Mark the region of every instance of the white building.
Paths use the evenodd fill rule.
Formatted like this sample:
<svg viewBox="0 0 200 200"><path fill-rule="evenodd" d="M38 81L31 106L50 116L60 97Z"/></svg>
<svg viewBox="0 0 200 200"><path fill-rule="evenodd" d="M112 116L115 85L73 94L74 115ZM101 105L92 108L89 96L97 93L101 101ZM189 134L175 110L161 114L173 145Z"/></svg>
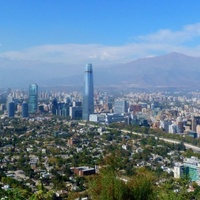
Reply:
<svg viewBox="0 0 200 200"><path fill-rule="evenodd" d="M178 163L174 166L174 178L179 178L183 175L184 171L184 165L179 163Z"/></svg>
<svg viewBox="0 0 200 200"><path fill-rule="evenodd" d="M169 125L173 124L172 123L171 120L160 120L160 128L166 130L164 131L169 132Z"/></svg>
<svg viewBox="0 0 200 200"><path fill-rule="evenodd" d="M178 126L176 124L172 124L170 125L169 126L169 133L177 133L178 132L177 129L178 131Z"/></svg>

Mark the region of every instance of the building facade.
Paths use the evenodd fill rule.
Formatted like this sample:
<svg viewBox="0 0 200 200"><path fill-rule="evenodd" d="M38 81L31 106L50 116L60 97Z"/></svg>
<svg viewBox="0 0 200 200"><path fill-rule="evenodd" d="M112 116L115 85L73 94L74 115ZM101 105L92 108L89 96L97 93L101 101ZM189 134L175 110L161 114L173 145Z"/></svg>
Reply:
<svg viewBox="0 0 200 200"><path fill-rule="evenodd" d="M58 108L58 102L56 98L55 97L52 101L52 106L51 110L53 115L56 115Z"/></svg>
<svg viewBox="0 0 200 200"><path fill-rule="evenodd" d="M192 156L191 158L186 158L182 161L184 162L177 165L175 165L174 170L174 177L177 178L182 178L180 177L187 175L185 176L189 176L190 180L193 181L198 182L196 183L200 184L200 160L197 158Z"/></svg>
<svg viewBox="0 0 200 200"><path fill-rule="evenodd" d="M89 115L94 113L94 92L93 77L93 73L92 64L87 64L85 70L85 77L83 99L83 112L82 119L88 121L89 119Z"/></svg>
<svg viewBox="0 0 200 200"><path fill-rule="evenodd" d="M28 107L29 113L36 113L38 109L38 85L34 83L35 84L30 84L29 87L29 98Z"/></svg>
<svg viewBox="0 0 200 200"><path fill-rule="evenodd" d="M82 117L82 107L80 106L72 106L74 107L69 107L69 115L72 120L77 119L81 119Z"/></svg>
<svg viewBox="0 0 200 200"><path fill-rule="evenodd" d="M129 124L129 117L124 115L112 113L101 113L97 114L90 114L89 117L89 121L99 123L108 124L116 122L123 122Z"/></svg>
<svg viewBox="0 0 200 200"><path fill-rule="evenodd" d="M29 116L28 111L28 103L27 102L23 102L22 105L22 117L25 118Z"/></svg>
<svg viewBox="0 0 200 200"><path fill-rule="evenodd" d="M15 104L12 100L12 102L9 102L8 107L8 116L9 118L14 117L15 113Z"/></svg>
<svg viewBox="0 0 200 200"><path fill-rule="evenodd" d="M78 176L82 176L91 175L96 173L95 168L91 168L86 166L81 166L83 167L77 167L73 169L74 173L78 175Z"/></svg>
<svg viewBox="0 0 200 200"><path fill-rule="evenodd" d="M180 177L184 176L185 172L184 165L179 163L177 163L174 167L174 178L182 178Z"/></svg>
<svg viewBox="0 0 200 200"><path fill-rule="evenodd" d="M197 125L200 125L200 116L194 116L192 119L192 127L191 127L193 132L194 130L196 133L197 129L196 130Z"/></svg>
<svg viewBox="0 0 200 200"><path fill-rule="evenodd" d="M128 105L126 101L127 100L115 100L114 105L114 113L119 114L126 113L128 110Z"/></svg>

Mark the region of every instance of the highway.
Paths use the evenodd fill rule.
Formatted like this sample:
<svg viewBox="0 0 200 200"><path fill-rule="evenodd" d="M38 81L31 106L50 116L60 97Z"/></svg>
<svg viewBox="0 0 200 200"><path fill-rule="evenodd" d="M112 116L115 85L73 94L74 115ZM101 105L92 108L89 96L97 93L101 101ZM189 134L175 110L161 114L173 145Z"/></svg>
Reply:
<svg viewBox="0 0 200 200"><path fill-rule="evenodd" d="M187 149L191 148L192 150L196 152L200 152L200 147L198 147L194 145L187 143L183 142L183 143ZM151 134L150 135L141 133L133 132L126 130L122 129L121 131L125 133L132 133L132 134L146 137L148 136L152 136L156 137L155 135ZM182 142L180 141L175 139L171 139L160 137L159 138L159 139L164 141L167 142L176 144L180 144Z"/></svg>
<svg viewBox="0 0 200 200"><path fill-rule="evenodd" d="M123 129L121 131L124 133L131 133L135 135L147 137L150 136L156 137L155 135L151 134L147 134L139 133ZM200 152L200 147L198 147L194 145L187 143L183 142L183 143L188 150L189 148L196 152ZM182 142L180 141L175 139L171 139L167 138L159 137L159 139L164 141L167 142L176 144L180 144ZM78 122L79 125L83 125L84 127L85 123L81 122ZM88 125L94 127L97 125ZM108 128L111 129L113 128Z"/></svg>

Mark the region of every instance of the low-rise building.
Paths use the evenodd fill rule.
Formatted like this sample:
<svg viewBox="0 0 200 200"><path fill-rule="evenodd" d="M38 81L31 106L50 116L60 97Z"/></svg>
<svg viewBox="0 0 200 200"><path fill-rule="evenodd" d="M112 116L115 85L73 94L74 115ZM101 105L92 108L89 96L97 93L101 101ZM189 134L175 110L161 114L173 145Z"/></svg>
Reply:
<svg viewBox="0 0 200 200"><path fill-rule="evenodd" d="M81 167L77 167L73 169L73 172L79 176L91 175L96 173L95 168L85 167L87 166L83 166Z"/></svg>

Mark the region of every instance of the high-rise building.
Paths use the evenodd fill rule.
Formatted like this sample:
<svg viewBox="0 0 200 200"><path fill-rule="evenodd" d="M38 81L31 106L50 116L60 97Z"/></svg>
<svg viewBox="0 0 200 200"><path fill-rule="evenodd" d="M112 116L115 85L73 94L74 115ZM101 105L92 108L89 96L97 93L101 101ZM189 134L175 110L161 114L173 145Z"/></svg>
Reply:
<svg viewBox="0 0 200 200"><path fill-rule="evenodd" d="M7 97L6 108L8 112L9 103L11 102L14 102L14 98L10 95Z"/></svg>
<svg viewBox="0 0 200 200"><path fill-rule="evenodd" d="M55 115L56 115L56 113L58 109L58 103L56 98L55 97L52 101L52 114Z"/></svg>
<svg viewBox="0 0 200 200"><path fill-rule="evenodd" d="M9 117L14 117L15 113L15 104L12 100L12 102L9 102L8 107L8 117L11 118Z"/></svg>
<svg viewBox="0 0 200 200"><path fill-rule="evenodd" d="M68 116L69 116L69 105L63 102L59 102L57 105L56 115L65 117Z"/></svg>
<svg viewBox="0 0 200 200"><path fill-rule="evenodd" d="M194 116L192 119L192 125L191 129L192 127L192 131L196 131L196 126L199 125L200 125L200 116Z"/></svg>
<svg viewBox="0 0 200 200"><path fill-rule="evenodd" d="M94 92L93 79L93 75L92 64L87 64L85 70L84 90L83 99L83 108L82 119L85 120L89 120L89 115L94 113Z"/></svg>
<svg viewBox="0 0 200 200"><path fill-rule="evenodd" d="M174 172L174 177L177 178L183 177L184 175L190 177L188 178L192 181L196 181L194 182L200 183L200 160L196 157L192 156L191 158L186 158L184 159L182 164L180 163L176 165L175 163Z"/></svg>
<svg viewBox="0 0 200 200"><path fill-rule="evenodd" d="M28 113L28 103L27 102L23 102L22 105L22 117L25 118L29 116Z"/></svg>
<svg viewBox="0 0 200 200"><path fill-rule="evenodd" d="M34 83L35 84L30 84L29 87L29 106L28 104L29 108L28 106L29 113L33 113L37 112L38 106L38 85Z"/></svg>
<svg viewBox="0 0 200 200"><path fill-rule="evenodd" d="M81 119L82 117L82 107L80 106L75 106L73 107L69 107L69 115L72 120L75 119Z"/></svg>
<svg viewBox="0 0 200 200"><path fill-rule="evenodd" d="M120 114L125 113L128 111L128 105L126 100L115 100L114 105L114 113Z"/></svg>

